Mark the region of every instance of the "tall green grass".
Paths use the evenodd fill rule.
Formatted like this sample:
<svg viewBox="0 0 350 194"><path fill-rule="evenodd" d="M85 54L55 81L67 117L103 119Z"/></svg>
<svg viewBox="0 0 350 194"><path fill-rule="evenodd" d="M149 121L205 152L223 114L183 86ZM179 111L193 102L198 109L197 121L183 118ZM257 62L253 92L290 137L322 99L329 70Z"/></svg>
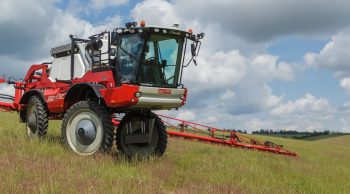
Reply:
<svg viewBox="0 0 350 194"><path fill-rule="evenodd" d="M275 155L268 153L174 140L169 141L168 148L164 156L143 161L127 161L115 154L99 154L89 157L78 156L60 144L60 122L56 121L50 122L49 135L43 141L26 139L25 126L19 123L18 115L14 113L0 113L0 193L350 193L350 136L344 136L316 141L307 141L268 137L268 140L284 145L291 150L300 154L297 158Z"/></svg>

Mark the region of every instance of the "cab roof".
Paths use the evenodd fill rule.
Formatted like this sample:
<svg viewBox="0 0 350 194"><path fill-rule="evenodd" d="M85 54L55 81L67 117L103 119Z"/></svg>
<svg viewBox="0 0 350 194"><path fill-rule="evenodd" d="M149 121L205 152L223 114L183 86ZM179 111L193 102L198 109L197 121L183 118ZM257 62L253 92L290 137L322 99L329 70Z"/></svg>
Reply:
<svg viewBox="0 0 350 194"><path fill-rule="evenodd" d="M191 33L193 32L188 32L181 30L177 28L170 28L151 26L144 27L132 26L126 26L128 27L116 28L112 31L121 34L139 33L146 32L151 33L168 34L178 36L189 39L196 42L203 38L204 34L205 33L196 34L198 35Z"/></svg>

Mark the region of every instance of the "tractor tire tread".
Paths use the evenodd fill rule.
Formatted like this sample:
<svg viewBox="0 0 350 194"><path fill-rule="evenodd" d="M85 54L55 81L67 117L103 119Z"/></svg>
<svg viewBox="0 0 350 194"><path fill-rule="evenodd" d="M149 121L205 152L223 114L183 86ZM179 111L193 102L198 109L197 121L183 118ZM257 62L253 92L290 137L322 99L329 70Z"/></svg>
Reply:
<svg viewBox="0 0 350 194"><path fill-rule="evenodd" d="M157 156L161 156L165 153L168 141L167 140L167 135L166 128L164 124L159 117L155 113L151 112L150 116L154 118L155 118L155 125L157 129L158 135L158 140L157 145L154 151L154 153L149 153L152 154L153 154ZM127 155L126 154L124 151L120 141L122 133L122 128L129 119L131 119L132 115L128 114L124 116L124 117L118 126L116 134L116 140L117 150L123 154Z"/></svg>
<svg viewBox="0 0 350 194"><path fill-rule="evenodd" d="M38 121L37 119L38 125L38 136L41 137L45 136L47 133L49 121L48 123L48 110L43 99L37 96L32 96L29 102L30 103L35 103L37 109L38 117Z"/></svg>
<svg viewBox="0 0 350 194"><path fill-rule="evenodd" d="M168 137L167 135L166 128L164 124L158 116L154 113L152 113L152 117L156 118L155 119L155 122L158 127L159 127L158 131L159 141L158 139L158 144L155 150L155 154L159 156L161 156L165 153L168 141L167 138Z"/></svg>

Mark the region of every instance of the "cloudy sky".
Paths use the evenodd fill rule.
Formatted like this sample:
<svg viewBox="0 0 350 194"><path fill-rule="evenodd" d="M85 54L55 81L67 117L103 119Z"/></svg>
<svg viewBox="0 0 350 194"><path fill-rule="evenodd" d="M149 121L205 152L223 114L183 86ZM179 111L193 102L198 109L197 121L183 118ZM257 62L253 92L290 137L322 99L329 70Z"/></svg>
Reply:
<svg viewBox="0 0 350 194"><path fill-rule="evenodd" d="M151 0L145 1L123 0L0 0L0 74L11 75L18 78L22 78L31 64L50 61L49 49L67 41L70 33L84 38L95 33L121 26L128 21L139 21L143 19L150 25L170 26L175 23L179 23L182 29L193 28L194 32L206 32L199 59L199 67L192 65L185 70L183 83L189 88L188 103L179 111L165 112L169 115L220 127L250 130L264 128L299 130L322 130L327 129L339 131L350 132L350 19L350 1L346 0L283 0L212 0ZM11 89L4 85L0 87L0 92L9 92Z"/></svg>

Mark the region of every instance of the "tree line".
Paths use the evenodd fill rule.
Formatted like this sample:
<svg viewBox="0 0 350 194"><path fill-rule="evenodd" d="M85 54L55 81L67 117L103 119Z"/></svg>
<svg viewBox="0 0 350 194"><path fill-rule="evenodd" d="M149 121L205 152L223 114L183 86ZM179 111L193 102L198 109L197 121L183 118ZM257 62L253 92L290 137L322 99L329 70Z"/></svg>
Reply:
<svg viewBox="0 0 350 194"><path fill-rule="evenodd" d="M294 130L284 130L286 129L280 130L265 129L261 129L259 130L253 131L252 134L267 134L284 135L308 135L312 136L317 135L323 135L336 134L340 134L343 132L337 131L332 131L331 130L317 131L315 130L311 132L304 131L306 132L301 132Z"/></svg>

